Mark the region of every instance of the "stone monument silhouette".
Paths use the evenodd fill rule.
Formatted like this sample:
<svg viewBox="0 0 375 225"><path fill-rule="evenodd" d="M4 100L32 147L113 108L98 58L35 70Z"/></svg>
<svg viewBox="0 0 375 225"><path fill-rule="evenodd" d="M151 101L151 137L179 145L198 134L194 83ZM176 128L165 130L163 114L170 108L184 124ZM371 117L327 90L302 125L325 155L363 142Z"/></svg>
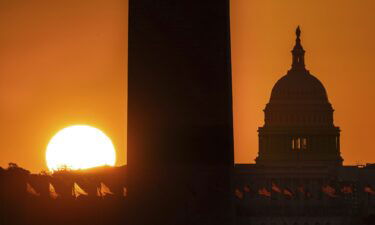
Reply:
<svg viewBox="0 0 375 225"><path fill-rule="evenodd" d="M234 216L232 204L231 176L234 165L233 149L232 99L231 76L229 18L229 0L165 0L161 1L151 0L130 0L129 11L128 115L128 166L130 213L132 215L131 224L206 224L232 224Z"/></svg>

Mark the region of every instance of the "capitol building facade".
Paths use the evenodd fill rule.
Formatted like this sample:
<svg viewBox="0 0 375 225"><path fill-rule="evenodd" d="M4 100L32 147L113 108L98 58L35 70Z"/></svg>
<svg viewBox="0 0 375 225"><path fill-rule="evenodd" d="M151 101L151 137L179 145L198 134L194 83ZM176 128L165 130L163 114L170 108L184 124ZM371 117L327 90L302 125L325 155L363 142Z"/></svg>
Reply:
<svg viewBox="0 0 375 225"><path fill-rule="evenodd" d="M292 67L273 87L270 99L264 110L265 116L264 125L258 129L259 139L259 152L254 164L235 164L235 204L237 224L272 225L327 225L362 224L364 219L375 212L375 166L368 164L364 166L344 166L340 151L340 129L334 123L333 108L329 101L326 90L321 82L305 68L305 51L302 46L300 37L301 31L297 27L296 34L296 42L292 52Z"/></svg>

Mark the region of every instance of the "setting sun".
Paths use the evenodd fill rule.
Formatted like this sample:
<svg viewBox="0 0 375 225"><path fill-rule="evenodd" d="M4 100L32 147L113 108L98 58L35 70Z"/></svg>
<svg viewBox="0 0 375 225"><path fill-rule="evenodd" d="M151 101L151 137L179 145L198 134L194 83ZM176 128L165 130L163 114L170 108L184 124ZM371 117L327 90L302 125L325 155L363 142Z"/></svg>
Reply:
<svg viewBox="0 0 375 225"><path fill-rule="evenodd" d="M103 132L96 128L84 125L77 125L65 128L58 132L50 141L47 147L46 158L48 168L52 171L65 167L75 170L78 169L85 169L99 166L108 165L114 166L116 158L116 151L111 141Z"/></svg>

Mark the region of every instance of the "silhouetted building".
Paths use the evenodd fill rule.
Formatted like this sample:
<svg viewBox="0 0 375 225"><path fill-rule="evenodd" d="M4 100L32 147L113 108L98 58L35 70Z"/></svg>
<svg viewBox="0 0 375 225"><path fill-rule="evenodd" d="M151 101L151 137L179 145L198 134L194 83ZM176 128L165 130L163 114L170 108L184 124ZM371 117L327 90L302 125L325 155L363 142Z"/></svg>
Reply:
<svg viewBox="0 0 375 225"><path fill-rule="evenodd" d="M256 160L256 164L237 164L235 177L237 201L236 206L237 224L276 225L325 225L348 224L360 224L361 219L374 211L375 190L373 192L375 172L370 165L363 167L342 165L343 160L340 155L340 129L334 125L333 109L328 99L326 91L322 83L305 68L304 50L300 38L301 32L298 26L296 33L296 42L292 52L292 67L273 87L269 103L266 105L264 126L259 128L259 154Z"/></svg>
<svg viewBox="0 0 375 225"><path fill-rule="evenodd" d="M259 128L259 155L255 162L259 165L270 166L334 166L343 164L340 155L340 129L333 124L333 109L328 99L326 91L322 83L305 68L305 63L304 58L305 52L301 44L299 27L296 32L297 36L295 45L292 51L293 58L292 63L292 68L274 85L269 102L264 110L265 114L265 123L263 127Z"/></svg>

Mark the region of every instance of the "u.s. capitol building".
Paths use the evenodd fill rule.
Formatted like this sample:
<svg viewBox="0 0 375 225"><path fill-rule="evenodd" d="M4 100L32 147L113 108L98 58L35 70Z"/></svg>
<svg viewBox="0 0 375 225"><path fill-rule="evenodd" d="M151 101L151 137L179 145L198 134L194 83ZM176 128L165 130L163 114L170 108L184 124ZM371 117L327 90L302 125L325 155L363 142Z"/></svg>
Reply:
<svg viewBox="0 0 375 225"><path fill-rule="evenodd" d="M370 164L363 166L344 166L340 151L340 129L334 123L333 108L329 101L326 90L321 82L305 68L305 52L301 44L300 36L301 32L297 27L296 34L296 42L292 52L292 66L285 76L278 80L273 88L269 102L264 109L265 117L264 125L258 129L259 139L259 152L254 164L237 164L235 168L235 194L236 218L237 224L276 225L317 225L362 224L364 218L375 212L375 167Z"/></svg>

